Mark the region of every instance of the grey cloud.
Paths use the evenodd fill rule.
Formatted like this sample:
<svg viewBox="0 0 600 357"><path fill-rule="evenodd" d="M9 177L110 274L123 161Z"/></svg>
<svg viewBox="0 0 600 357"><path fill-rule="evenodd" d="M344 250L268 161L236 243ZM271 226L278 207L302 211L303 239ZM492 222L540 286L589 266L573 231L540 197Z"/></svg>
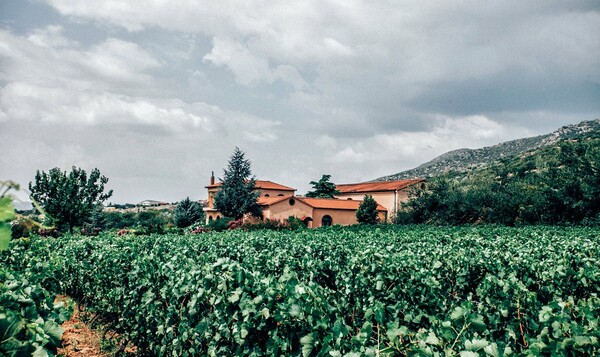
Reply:
<svg viewBox="0 0 600 357"><path fill-rule="evenodd" d="M591 119L598 115L600 99L600 37L600 7L596 1L540 2L535 1L468 3L458 2L370 1L342 2L312 1L271 3L227 1L213 3L179 2L177 6L162 2L139 3L118 1L82 2L59 0L21 4L8 0L0 32L0 133L6 158L0 160L0 172L19 178L28 177L34 168L47 168L51 164L97 165L108 172L119 196L114 199L130 201L152 198L171 200L205 194L202 186L210 170L221 171L235 145L246 151L258 176L303 189L325 172L332 174L336 182L366 180L415 166L449 149L493 144L508 139L544 133L565 124ZM24 21L25 9L35 15ZM13 14L19 24L7 21Z"/></svg>

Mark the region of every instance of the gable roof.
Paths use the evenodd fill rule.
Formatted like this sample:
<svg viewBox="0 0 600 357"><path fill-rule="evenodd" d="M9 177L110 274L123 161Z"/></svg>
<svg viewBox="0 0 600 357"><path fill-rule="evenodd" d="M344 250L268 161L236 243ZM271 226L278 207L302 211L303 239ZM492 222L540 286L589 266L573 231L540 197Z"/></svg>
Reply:
<svg viewBox="0 0 600 357"><path fill-rule="evenodd" d="M415 184L420 183L426 181L423 179L412 179L410 180L402 180L379 182L370 182L351 184L342 184L336 185L336 189L342 193L355 193L389 191L393 191L403 189Z"/></svg>
<svg viewBox="0 0 600 357"><path fill-rule="evenodd" d="M273 190L290 191L296 191L296 189L266 180L256 180L255 183L255 188L258 189L269 189ZM223 183L219 182L212 185L209 185L205 187L207 188L211 188L220 187Z"/></svg>
<svg viewBox="0 0 600 357"><path fill-rule="evenodd" d="M293 195L288 195L284 196L280 196L270 197L261 196L257 199L257 203L262 206L269 206L276 203L289 199L293 197Z"/></svg>
<svg viewBox="0 0 600 357"><path fill-rule="evenodd" d="M355 210L357 210L362 202L357 200L336 199L318 198L296 197L297 200L301 201L314 208L329 209ZM380 211L387 211L387 209L379 204L378 203L377 210Z"/></svg>

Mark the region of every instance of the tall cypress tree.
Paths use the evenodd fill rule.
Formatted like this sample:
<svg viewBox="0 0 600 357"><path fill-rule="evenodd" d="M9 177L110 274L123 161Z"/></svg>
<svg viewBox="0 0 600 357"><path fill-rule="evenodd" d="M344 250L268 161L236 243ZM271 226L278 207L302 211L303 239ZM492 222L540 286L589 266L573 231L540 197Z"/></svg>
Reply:
<svg viewBox="0 0 600 357"><path fill-rule="evenodd" d="M255 185L255 180L251 173L251 164L249 160L245 159L245 155L237 146L228 164L228 168L224 170L224 176L222 180L220 189L216 194L214 200L214 207L218 210L226 217L237 219L242 218L244 214L249 213L258 217L261 213L261 209L257 202L259 195L259 191L254 191Z"/></svg>

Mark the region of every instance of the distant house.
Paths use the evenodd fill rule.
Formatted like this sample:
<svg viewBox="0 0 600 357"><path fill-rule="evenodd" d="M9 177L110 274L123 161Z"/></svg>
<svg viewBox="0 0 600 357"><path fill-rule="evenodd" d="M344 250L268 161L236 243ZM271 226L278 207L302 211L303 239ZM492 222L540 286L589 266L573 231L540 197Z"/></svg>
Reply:
<svg viewBox="0 0 600 357"><path fill-rule="evenodd" d="M265 219L285 220L291 216L301 219L307 227L313 228L337 224L342 225L357 224L356 211L363 200L350 200L310 198L295 196L295 189L270 181L256 180L255 189L261 192L257 202L262 208L262 214ZM211 176L211 183L206 187L208 191L208 201L205 209L206 217L206 223L224 217L221 213L214 208L214 197L220 188L221 183L214 183L214 176ZM381 221L385 221L387 217L387 211L384 206L378 205L378 213Z"/></svg>
<svg viewBox="0 0 600 357"><path fill-rule="evenodd" d="M336 185L336 189L341 193L335 197L340 199L353 200L363 200L365 194L369 194L381 205L387 209L390 214L389 218L391 219L393 214L400 208L402 203L408 201L409 197L408 195L410 188L416 185L424 185L425 179L413 179L411 180L403 180L379 182L369 182L350 184L342 184Z"/></svg>
<svg viewBox="0 0 600 357"><path fill-rule="evenodd" d="M137 206L148 207L154 207L167 205L170 203L153 200L145 200L138 203Z"/></svg>

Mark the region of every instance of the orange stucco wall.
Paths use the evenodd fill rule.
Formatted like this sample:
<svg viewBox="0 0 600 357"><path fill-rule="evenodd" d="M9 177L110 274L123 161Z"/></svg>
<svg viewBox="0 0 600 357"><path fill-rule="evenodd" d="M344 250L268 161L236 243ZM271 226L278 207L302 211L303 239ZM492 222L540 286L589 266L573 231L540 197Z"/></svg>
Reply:
<svg viewBox="0 0 600 357"><path fill-rule="evenodd" d="M352 210L344 210L322 209L315 209L313 219L313 227L322 227L322 220L325 215L328 215L332 217L332 226L337 224L342 225L351 225L357 223L356 216L356 211Z"/></svg>
<svg viewBox="0 0 600 357"><path fill-rule="evenodd" d="M315 209L313 217L313 227L322 227L322 220L325 215L328 215L332 217L332 225L351 225L359 223L356 218L356 210L326 209ZM386 218L386 212L379 212L378 215L381 222L384 222Z"/></svg>
<svg viewBox="0 0 600 357"><path fill-rule="evenodd" d="M263 217L271 219L284 220L291 216L302 218L309 217L313 219L309 224L310 228L322 227L322 220L325 215L328 215L332 217L332 224L347 225L357 224L356 214L355 210L332 209L314 208L296 199L294 205L290 205L290 200L289 199L271 205L263 210ZM386 219L386 212L379 212L379 217L382 222Z"/></svg>
<svg viewBox="0 0 600 357"><path fill-rule="evenodd" d="M408 193L407 189L397 191L397 197L395 191L391 191L375 192L369 193L378 203L387 209L389 213L388 217L390 220L393 215L400 207L402 203L408 201ZM354 200L363 201L365 194L363 193L343 193L335 197L342 199L346 199L350 198ZM396 206L394 208L394 202L396 202Z"/></svg>
<svg viewBox="0 0 600 357"><path fill-rule="evenodd" d="M219 211L207 210L205 210L206 222L204 223L208 224L211 218L214 220L224 217L223 216Z"/></svg>
<svg viewBox="0 0 600 357"><path fill-rule="evenodd" d="M312 212L313 208L298 200L294 198L294 203L292 206L290 203L290 199L289 199L273 204L263 210L263 217L270 219L284 220L291 216L294 216L299 218L308 217L312 217Z"/></svg>

